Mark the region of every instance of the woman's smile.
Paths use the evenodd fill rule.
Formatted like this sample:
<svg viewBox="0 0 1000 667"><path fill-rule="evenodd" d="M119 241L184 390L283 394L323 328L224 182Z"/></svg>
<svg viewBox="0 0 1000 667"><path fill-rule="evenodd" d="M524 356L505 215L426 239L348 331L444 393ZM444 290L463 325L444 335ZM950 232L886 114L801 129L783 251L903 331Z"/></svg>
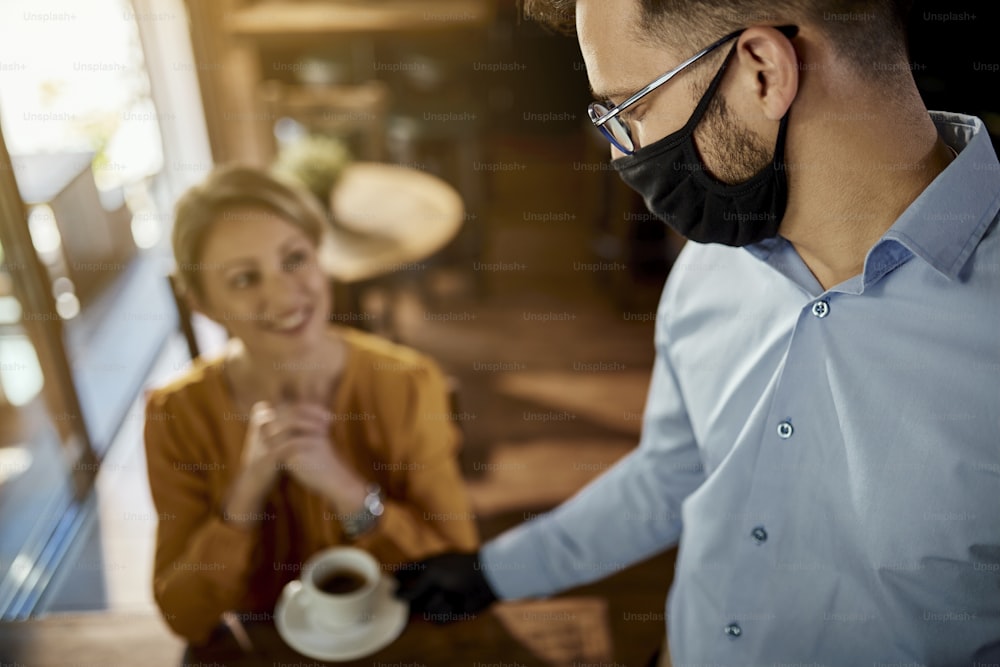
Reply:
<svg viewBox="0 0 1000 667"><path fill-rule="evenodd" d="M308 306L289 311L281 315L270 318L266 318L264 328L272 332L292 336L298 335L303 332L311 321L315 311L314 307Z"/></svg>

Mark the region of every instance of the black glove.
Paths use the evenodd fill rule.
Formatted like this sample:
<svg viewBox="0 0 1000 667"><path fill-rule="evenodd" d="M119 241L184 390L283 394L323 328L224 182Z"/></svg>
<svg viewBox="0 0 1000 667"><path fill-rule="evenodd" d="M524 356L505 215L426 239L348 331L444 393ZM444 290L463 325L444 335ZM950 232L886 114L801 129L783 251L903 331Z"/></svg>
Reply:
<svg viewBox="0 0 1000 667"><path fill-rule="evenodd" d="M468 618L492 604L498 598L482 574L482 566L477 553L447 553L432 557L404 569L398 570L395 575L399 585L395 594L399 598L410 603L412 612L421 612L426 619L438 624L443 624Z"/></svg>

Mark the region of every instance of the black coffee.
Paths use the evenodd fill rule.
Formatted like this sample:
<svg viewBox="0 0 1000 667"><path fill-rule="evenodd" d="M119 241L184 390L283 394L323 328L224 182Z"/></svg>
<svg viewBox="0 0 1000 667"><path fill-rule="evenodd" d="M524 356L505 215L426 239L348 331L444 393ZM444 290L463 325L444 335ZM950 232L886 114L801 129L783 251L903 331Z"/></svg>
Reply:
<svg viewBox="0 0 1000 667"><path fill-rule="evenodd" d="M342 569L329 572L317 581L317 588L321 591L325 593L334 595L351 593L361 589L366 585L367 581L365 577L359 573L352 570L346 570Z"/></svg>

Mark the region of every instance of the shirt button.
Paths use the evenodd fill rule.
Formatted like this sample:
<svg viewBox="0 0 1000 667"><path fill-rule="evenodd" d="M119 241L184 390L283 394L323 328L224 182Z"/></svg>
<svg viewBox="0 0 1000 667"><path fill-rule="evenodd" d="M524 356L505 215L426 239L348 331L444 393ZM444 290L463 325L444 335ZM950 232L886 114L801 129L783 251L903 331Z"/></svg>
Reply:
<svg viewBox="0 0 1000 667"><path fill-rule="evenodd" d="M741 636L742 630L739 625L735 623L732 623L724 627L724 632L731 637L735 638Z"/></svg>
<svg viewBox="0 0 1000 667"><path fill-rule="evenodd" d="M830 310L828 301L822 300L814 303L812 307L812 314L818 318L825 318L829 314Z"/></svg>
<svg viewBox="0 0 1000 667"><path fill-rule="evenodd" d="M786 420L779 423L777 427L777 432L778 436L782 439L789 439L792 435L794 431L792 424L790 420Z"/></svg>
<svg viewBox="0 0 1000 667"><path fill-rule="evenodd" d="M752 530L751 535L754 541L758 544L762 544L767 540L768 536L767 532L762 526L758 526Z"/></svg>

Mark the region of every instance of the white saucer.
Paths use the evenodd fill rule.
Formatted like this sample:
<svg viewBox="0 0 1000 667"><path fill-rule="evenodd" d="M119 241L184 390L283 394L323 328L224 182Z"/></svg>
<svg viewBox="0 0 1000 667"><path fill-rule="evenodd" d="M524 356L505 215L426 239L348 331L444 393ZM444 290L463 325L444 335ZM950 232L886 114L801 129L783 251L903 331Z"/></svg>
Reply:
<svg viewBox="0 0 1000 667"><path fill-rule="evenodd" d="M275 623L280 636L295 650L310 658L328 661L345 661L365 657L388 645L398 637L407 624L409 613L408 604L394 597L392 593L396 583L392 577L383 576L375 596L372 620L339 630L319 630L308 620L301 595L303 591L301 582L297 580L288 583L283 590L275 609Z"/></svg>

